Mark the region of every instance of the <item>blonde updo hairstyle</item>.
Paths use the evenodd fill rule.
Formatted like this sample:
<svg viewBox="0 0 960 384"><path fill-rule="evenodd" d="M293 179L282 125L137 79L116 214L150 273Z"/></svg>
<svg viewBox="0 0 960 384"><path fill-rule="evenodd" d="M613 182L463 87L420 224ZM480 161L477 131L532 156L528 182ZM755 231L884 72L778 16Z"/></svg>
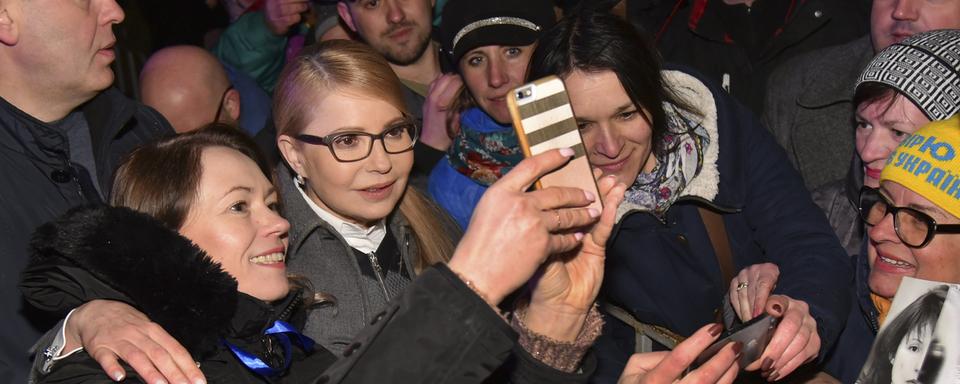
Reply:
<svg viewBox="0 0 960 384"><path fill-rule="evenodd" d="M329 40L305 49L287 65L281 75L274 93L273 114L278 135L294 136L302 132L315 117L313 106L327 94L340 92L371 97L385 101L406 115L410 114L403 97L402 84L385 59L366 45L358 42L347 40ZM455 227L437 206L413 188L407 188L399 204L399 212L409 223L420 250L414 265L418 273L430 265L448 260L454 251L456 234L443 235Z"/></svg>

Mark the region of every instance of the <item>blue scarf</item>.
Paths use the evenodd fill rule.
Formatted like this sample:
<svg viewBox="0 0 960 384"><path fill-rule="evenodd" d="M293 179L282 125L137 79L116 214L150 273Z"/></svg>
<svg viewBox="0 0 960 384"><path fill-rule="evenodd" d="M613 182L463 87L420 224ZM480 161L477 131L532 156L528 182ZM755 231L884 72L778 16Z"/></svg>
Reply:
<svg viewBox="0 0 960 384"><path fill-rule="evenodd" d="M284 352L284 359L283 366L279 368L273 368L256 355L246 351L224 340L222 341L231 351L245 366L261 376L268 377L273 377L281 375L288 369L291 363L292 347L291 337L307 352L311 351L314 345L314 341L308 337L300 333L290 324L280 320L276 320L271 327L264 331L264 337L274 337L279 342Z"/></svg>

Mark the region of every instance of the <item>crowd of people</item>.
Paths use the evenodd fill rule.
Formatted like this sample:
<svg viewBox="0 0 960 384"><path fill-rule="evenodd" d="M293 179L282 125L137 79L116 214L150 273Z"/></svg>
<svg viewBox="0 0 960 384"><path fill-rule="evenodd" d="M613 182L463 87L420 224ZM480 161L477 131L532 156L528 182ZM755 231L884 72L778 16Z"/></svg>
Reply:
<svg viewBox="0 0 960 384"><path fill-rule="evenodd" d="M943 304L947 285L880 330L903 276L960 284L960 1L865 0L523 0L238 0L158 6L131 0L0 0L0 164L8 181L0 190L0 247L9 265L0 275L0 375L13 383L143 382L152 384L251 383L718 383L778 381L796 383L914 383L954 374L950 364L933 373L900 358L899 338L930 336L936 318L920 306ZM525 157L506 99L516 86L552 75L564 82L583 145ZM725 332L764 316L778 319L768 343L747 362L742 342L725 343L714 356L700 356ZM575 187L534 188L538 179L581 155L590 160L599 195ZM891 348L869 355L878 338ZM191 15L175 22L164 18L179 11Z"/></svg>

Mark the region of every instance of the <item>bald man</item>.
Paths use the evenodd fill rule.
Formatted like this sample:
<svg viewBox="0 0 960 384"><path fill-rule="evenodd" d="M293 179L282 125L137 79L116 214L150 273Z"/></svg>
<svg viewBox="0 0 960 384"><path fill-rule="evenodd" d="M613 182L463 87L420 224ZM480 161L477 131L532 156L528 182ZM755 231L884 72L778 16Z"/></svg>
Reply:
<svg viewBox="0 0 960 384"><path fill-rule="evenodd" d="M149 58L140 75L142 102L160 112L171 124L178 133L194 130L214 121L218 121L237 126L240 116L240 93L232 87L222 64L209 52L201 48L193 46L173 46L159 50Z"/></svg>

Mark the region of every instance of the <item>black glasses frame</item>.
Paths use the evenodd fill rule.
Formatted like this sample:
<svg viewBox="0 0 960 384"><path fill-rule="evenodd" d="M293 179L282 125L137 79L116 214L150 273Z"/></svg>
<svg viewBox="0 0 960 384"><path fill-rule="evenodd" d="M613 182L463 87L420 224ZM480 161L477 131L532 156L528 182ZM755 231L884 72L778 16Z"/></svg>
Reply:
<svg viewBox="0 0 960 384"><path fill-rule="evenodd" d="M870 226L874 226L880 223L870 223L867 218L869 211L873 206L865 207L865 198L870 195L876 195L877 199L873 200L873 204L882 203L886 205L886 211L881 221L885 218L887 214L893 214L895 232L900 240L909 247L916 248L922 248L931 242L936 233L941 233L956 234L960 233L960 224L938 224L934 218L925 213L909 207L899 207L892 204L878 189L865 186L861 188L859 196L858 212L864 223ZM905 211L909 212L927 224L927 232L922 242L918 244L912 244L907 241L901 233L900 228L900 221L898 212Z"/></svg>
<svg viewBox="0 0 960 384"><path fill-rule="evenodd" d="M389 126L382 132L378 134L372 134L360 131L340 132L322 137L308 134L298 134L294 136L295 139L309 144L326 146L337 161L346 163L360 161L367 158L372 152L374 142L379 140L385 152L389 154L397 154L406 152L413 149L419 138L420 128L413 120L405 117L404 121L393 124ZM365 155L359 158L350 160L345 160L339 157L331 144L341 136L352 135L370 137L371 139ZM408 147L398 151L392 151L387 148L384 139L388 133L401 126L410 126L411 143Z"/></svg>

